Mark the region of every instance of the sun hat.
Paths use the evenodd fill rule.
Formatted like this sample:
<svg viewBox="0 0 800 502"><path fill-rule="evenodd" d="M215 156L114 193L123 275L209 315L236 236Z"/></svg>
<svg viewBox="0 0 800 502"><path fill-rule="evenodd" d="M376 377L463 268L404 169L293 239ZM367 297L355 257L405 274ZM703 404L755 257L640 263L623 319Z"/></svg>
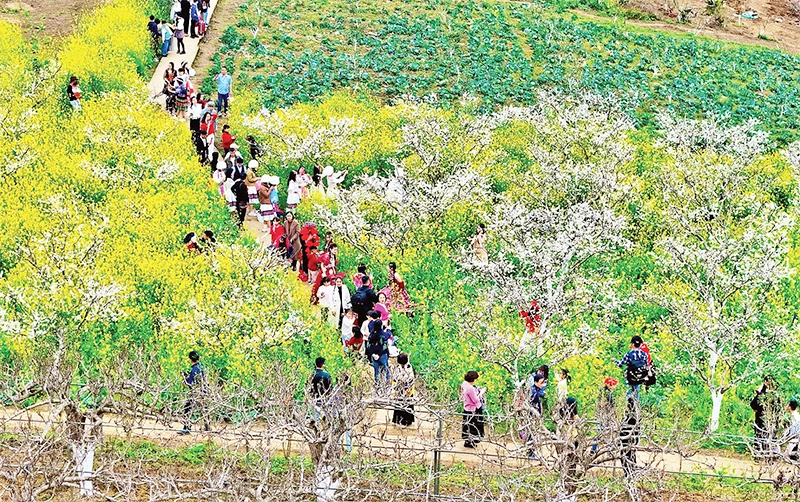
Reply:
<svg viewBox="0 0 800 502"><path fill-rule="evenodd" d="M334 170L333 166L327 165L329 166L325 166L321 174L322 177L327 177L333 174Z"/></svg>
<svg viewBox="0 0 800 502"><path fill-rule="evenodd" d="M239 148L238 144L234 143L233 142L230 146L231 150L232 149L238 150Z"/></svg>
<svg viewBox="0 0 800 502"><path fill-rule="evenodd" d="M218 161L216 165L216 170L222 171L226 170L227 166L225 162L223 161Z"/></svg>
<svg viewBox="0 0 800 502"><path fill-rule="evenodd" d="M254 169L258 168L259 164L257 160L253 159L251 160L250 160L248 164L248 168L253 169Z"/></svg>

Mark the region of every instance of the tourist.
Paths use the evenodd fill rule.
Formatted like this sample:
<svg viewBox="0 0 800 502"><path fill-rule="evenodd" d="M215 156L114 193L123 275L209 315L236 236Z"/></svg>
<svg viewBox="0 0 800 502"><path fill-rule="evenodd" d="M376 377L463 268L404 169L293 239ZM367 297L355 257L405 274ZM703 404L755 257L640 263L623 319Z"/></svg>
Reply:
<svg viewBox="0 0 800 502"><path fill-rule="evenodd" d="M162 42L161 53L161 57L166 57L168 54L171 47L173 32L172 30L166 21L162 21L160 32Z"/></svg>
<svg viewBox="0 0 800 502"><path fill-rule="evenodd" d="M200 20L200 14L197 2L196 0L192 0L190 10L190 32L191 38L197 38L197 34L199 26Z"/></svg>
<svg viewBox="0 0 800 502"><path fill-rule="evenodd" d="M230 132L230 125L226 124L222 128L221 143L222 148L224 154L228 154L231 150L231 145L236 141L236 136L233 136ZM258 164L256 160L256 167Z"/></svg>
<svg viewBox="0 0 800 502"><path fill-rule="evenodd" d="M201 247L201 252L208 250L212 252L215 247L217 242L215 237L213 231L207 229L203 233L199 240L199 243Z"/></svg>
<svg viewBox="0 0 800 502"><path fill-rule="evenodd" d="M487 237L485 225L482 223L477 226L476 234L472 237L471 242L476 258L479 263L486 264L488 263L488 254L486 248Z"/></svg>
<svg viewBox="0 0 800 502"><path fill-rule="evenodd" d="M258 160L263 154L262 148L255 139L252 135L248 135L246 138L249 148L251 158Z"/></svg>
<svg viewBox="0 0 800 502"><path fill-rule="evenodd" d="M203 111L203 107L200 103L197 94L191 97L189 106L187 112L189 119L189 128L191 132L193 141L196 142L196 138L199 137L201 116ZM216 162L212 165L216 166Z"/></svg>
<svg viewBox="0 0 800 502"><path fill-rule="evenodd" d="M316 292L318 303L321 308L322 319L326 321L329 316L329 312L333 309L332 303L334 288L334 286L328 277L323 277L319 287Z"/></svg>
<svg viewBox="0 0 800 502"><path fill-rule="evenodd" d="M200 250L197 241L196 235L194 232L190 232L185 236L183 241L186 246L187 251L191 254L196 254L200 252Z"/></svg>
<svg viewBox="0 0 800 502"><path fill-rule="evenodd" d="M226 172L226 176L234 180L242 180L246 179L247 175L247 170L244 165L244 159L242 158L236 157L232 167L228 168Z"/></svg>
<svg viewBox="0 0 800 502"><path fill-rule="evenodd" d="M175 69L173 62L169 62L163 76L164 84L162 91L165 97L165 107L167 112L174 115L175 111L175 94L174 83L177 76L177 72Z"/></svg>
<svg viewBox="0 0 800 502"><path fill-rule="evenodd" d="M777 453L776 437L782 420L781 412L783 408L780 397L777 393L778 387L776 381L771 375L766 375L763 380L762 385L756 393L750 404L755 413L754 427L755 443L754 455L757 460L764 458L769 459Z"/></svg>
<svg viewBox="0 0 800 502"><path fill-rule="evenodd" d="M298 169L297 182L301 190L300 197L301 200L309 196L310 194L308 187L312 184L312 179L310 175L306 172L305 167L302 166Z"/></svg>
<svg viewBox="0 0 800 502"><path fill-rule="evenodd" d="M350 292L346 285L343 284L342 278L337 276L334 279L333 297L330 301L330 310L328 318L329 324L338 330L341 328L343 314L351 308L351 297Z"/></svg>
<svg viewBox="0 0 800 502"><path fill-rule="evenodd" d="M410 426L415 421L413 400L415 376L413 368L409 362L409 355L404 353L398 355L397 360L398 365L393 368L393 391L395 402L395 406L392 418L392 423L404 427Z"/></svg>
<svg viewBox="0 0 800 502"><path fill-rule="evenodd" d="M180 0L180 15L182 26L183 31L188 33L190 30L191 8L191 0ZM175 23L178 24L178 20L176 19Z"/></svg>
<svg viewBox="0 0 800 502"><path fill-rule="evenodd" d="M798 401L793 399L789 403L786 409L790 416L790 421L789 426L784 435L784 440L787 445L785 451L785 457L792 461L797 461L800 457L800 412L798 409Z"/></svg>
<svg viewBox="0 0 800 502"><path fill-rule="evenodd" d="M74 110L81 110L81 91L79 87L79 79L75 76L71 76L68 83L67 90L67 97L70 104Z"/></svg>
<svg viewBox="0 0 800 502"><path fill-rule="evenodd" d="M341 334L342 343L346 353L347 351L347 342L352 338L353 334L353 328L357 319L356 315L351 309L347 309L342 317L340 330Z"/></svg>
<svg viewBox="0 0 800 502"><path fill-rule="evenodd" d="M257 217L258 213L255 212L255 205L259 203L258 191L257 184L260 184L260 180L256 176L255 172L258 167L258 161L252 160L247 165L245 181L248 191L248 198L249 202L247 212L248 210L248 216Z"/></svg>
<svg viewBox="0 0 800 502"><path fill-rule="evenodd" d="M531 387L531 405L533 410L537 413L539 417L543 417L544 413L544 401L546 389L546 380L543 374L537 373L533 377L533 383Z"/></svg>
<svg viewBox="0 0 800 502"><path fill-rule="evenodd" d="M366 266L364 263L360 263L357 268L357 273L353 275L353 280L356 290L362 287L362 285L366 283L368 287L373 288L372 275L367 273Z"/></svg>
<svg viewBox="0 0 800 502"><path fill-rule="evenodd" d="M483 401L485 397L485 389L478 388L475 384L480 375L475 371L468 371L464 377L464 381L461 385L461 394L464 410L463 414L462 433L462 437L465 441L464 446L468 448L474 448L484 438L484 412Z"/></svg>
<svg viewBox="0 0 800 502"><path fill-rule="evenodd" d="M176 41L177 47L176 45L177 54L185 54L184 37L183 22L180 16L175 21L176 25L174 33L174 37Z"/></svg>
<svg viewBox="0 0 800 502"><path fill-rule="evenodd" d="M263 225L263 232L271 232L271 226L276 219L276 214L271 195L273 191L272 176L265 175L261 177L261 183L257 190L257 194L259 205L259 220ZM274 235L272 241L274 245Z"/></svg>
<svg viewBox="0 0 800 502"><path fill-rule="evenodd" d="M232 191L235 196L237 217L239 227L242 228L247 214L247 208L249 204L249 196L247 186L244 180L240 179L235 181L232 187Z"/></svg>
<svg viewBox="0 0 800 502"><path fill-rule="evenodd" d="M558 381L556 390L557 398L557 403L561 404L565 403L568 397L568 385L571 380L568 369L564 368L561 368L558 373L557 378Z"/></svg>
<svg viewBox="0 0 800 502"><path fill-rule="evenodd" d="M191 365L190 371L184 375L183 385L189 388L189 396L186 401L184 407L184 422L183 429L177 433L183 435L188 434L191 429L192 412L198 407L198 401L201 395L205 390L205 376L203 368L199 361L199 354L193 350L188 355ZM209 430L208 422L204 419L205 425L205 431Z"/></svg>
<svg viewBox="0 0 800 502"><path fill-rule="evenodd" d="M408 294L405 289L405 283L396 270L396 263L390 262L387 268L388 272L388 284L380 291L385 294L387 306L390 311L397 311L411 314L413 307Z"/></svg>
<svg viewBox="0 0 800 502"><path fill-rule="evenodd" d="M378 300L373 307L373 310L380 314L380 319L385 323L389 322L390 314L386 304L387 301L385 293L382 292L378 294Z"/></svg>
<svg viewBox="0 0 800 502"><path fill-rule="evenodd" d="M176 117L185 120L186 118L186 112L188 109L188 98L189 92L187 88L187 81L184 70L185 69L181 68L178 71L178 75L175 80L174 93L175 91L175 107Z"/></svg>
<svg viewBox="0 0 800 502"><path fill-rule="evenodd" d="M388 348L385 340L381 335L380 329L377 329L369 335L368 344L365 352L366 356L370 361L374 370L374 376L376 384L379 384L379 379L382 375L384 382L388 382L390 375L388 357Z"/></svg>
<svg viewBox="0 0 800 502"><path fill-rule="evenodd" d="M617 413L614 398L614 392L619 383L617 379L608 376L604 381L600 391L596 409L596 418L598 422L597 429L598 436L592 443L592 451L597 451L599 437L603 435L604 431L609 431L615 428L617 420Z"/></svg>
<svg viewBox="0 0 800 502"><path fill-rule="evenodd" d="M288 176L287 181L287 197L286 206L287 210L294 210L300 202L300 187L297 181L297 171L291 171Z"/></svg>
<svg viewBox="0 0 800 502"><path fill-rule="evenodd" d="M352 335L346 343L346 347L351 351L356 354L360 355L363 347L364 341L363 334L358 326L352 326Z"/></svg>
<svg viewBox="0 0 800 502"><path fill-rule="evenodd" d="M320 252L317 246L310 246L306 255L306 265L308 277L308 283L313 284L315 283L320 271Z"/></svg>
<svg viewBox="0 0 800 502"><path fill-rule="evenodd" d="M300 231L300 227L292 212L287 212L285 218L284 229L287 249L286 250L286 256L292 269L296 271L296 269L301 252Z"/></svg>
<svg viewBox="0 0 800 502"><path fill-rule="evenodd" d="M171 6L169 18L170 22L174 24L180 16L181 12L181 5L180 0L174 0Z"/></svg>
<svg viewBox="0 0 800 502"><path fill-rule="evenodd" d="M317 357L315 360L315 368L309 383L309 392L312 399L312 404L314 408L314 422L319 421L322 406L331 389L332 379L330 374L324 369L325 361L325 357Z"/></svg>
<svg viewBox="0 0 800 502"><path fill-rule="evenodd" d="M160 21L152 15L151 15L149 19L148 26L148 30L150 37L151 43L151 47L153 51L154 56L157 60L159 53L159 27Z"/></svg>
<svg viewBox="0 0 800 502"><path fill-rule="evenodd" d="M355 311L358 316L358 324L360 325L367 320L367 314L372 311L375 304L378 300L378 297L372 289L369 283L368 277L362 275L362 286L357 289L351 298L352 309Z"/></svg>
<svg viewBox="0 0 800 502"><path fill-rule="evenodd" d="M642 338L638 335L631 337L630 350L625 355L622 360L614 361L619 367L625 367L625 379L630 388L626 395L638 400L639 396L639 390L642 384L646 382L648 362L650 359L648 354L641 349L643 342Z"/></svg>
<svg viewBox="0 0 800 502"><path fill-rule="evenodd" d="M217 82L218 94L217 107L220 113L227 114L229 103L231 99L232 87L232 77L227 72L227 68L223 66L220 73L215 76L213 80Z"/></svg>

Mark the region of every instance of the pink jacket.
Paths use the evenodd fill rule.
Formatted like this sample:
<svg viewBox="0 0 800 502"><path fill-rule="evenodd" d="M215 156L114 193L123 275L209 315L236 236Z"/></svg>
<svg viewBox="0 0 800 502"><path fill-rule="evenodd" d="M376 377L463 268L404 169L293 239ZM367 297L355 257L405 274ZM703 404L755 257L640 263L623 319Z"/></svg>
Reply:
<svg viewBox="0 0 800 502"><path fill-rule="evenodd" d="M479 391L475 386L468 382L464 381L461 386L461 394L464 405L464 410L468 412L473 412L482 406Z"/></svg>

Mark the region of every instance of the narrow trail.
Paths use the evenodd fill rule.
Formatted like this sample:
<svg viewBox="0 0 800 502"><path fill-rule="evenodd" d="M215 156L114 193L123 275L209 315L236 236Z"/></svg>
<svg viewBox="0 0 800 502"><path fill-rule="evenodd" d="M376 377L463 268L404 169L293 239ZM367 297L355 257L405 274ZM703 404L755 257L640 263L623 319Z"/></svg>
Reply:
<svg viewBox="0 0 800 502"><path fill-rule="evenodd" d="M188 61L190 67L192 67L200 49L201 42L209 36L209 30L204 37L190 38L189 33L185 34L184 42L185 48L185 54L177 54L177 43L173 41L173 47L166 57L161 58L148 85L148 90L151 102L157 103L164 108L165 104L165 97L162 93L164 86L164 80L163 76L170 63L173 63L176 69L180 66L181 62ZM217 22L213 15L220 0L211 0L209 4L209 26L213 26L212 21ZM200 80L194 84L199 85Z"/></svg>
<svg viewBox="0 0 800 502"><path fill-rule="evenodd" d="M211 425L211 432L194 432L186 436L176 435L181 426L177 421L167 426L154 420L144 420L134 424L120 417L107 416L102 430L105 436L140 441L151 441L165 447L185 446L201 442L212 442L221 446L234 448L245 441L270 441L269 447L301 453L307 449L298 445L300 438L268 439L266 427L252 426L242 429L234 425L221 423ZM767 466L746 459L698 453L687 458L674 453L639 452L639 463L670 473L686 473L713 475L723 473L728 476L764 481L775 479L780 470L794 470L794 466L783 464ZM419 452L418 461L430 462L437 441L438 423L436 418L423 411L416 412L417 420L411 428L400 428L391 423L391 410L377 409L370 412L365 423L362 443L354 445L354 452L361 448L380 448L391 450L401 446ZM186 54L178 55L174 50L160 61L148 86L151 100L164 106L164 97L160 96L163 86L163 75L170 61L177 67L182 61L187 61L197 72L195 85L199 87L215 52L220 38L232 16L231 0L211 0L209 28L204 38L184 38ZM525 459L520 444L492 442L491 434L474 450L463 447L459 434L459 424L447 423L442 442L442 460L445 465L463 464L480 467L492 464L514 467L530 466L535 469L538 463ZM0 424L6 428L37 428L48 419L46 412L28 411L11 422L6 420L18 411L9 408L0 410ZM257 238L264 236L263 225L249 215L245 222L245 228ZM219 3L224 5L219 18L214 17ZM616 468L619 464L607 464L602 467Z"/></svg>

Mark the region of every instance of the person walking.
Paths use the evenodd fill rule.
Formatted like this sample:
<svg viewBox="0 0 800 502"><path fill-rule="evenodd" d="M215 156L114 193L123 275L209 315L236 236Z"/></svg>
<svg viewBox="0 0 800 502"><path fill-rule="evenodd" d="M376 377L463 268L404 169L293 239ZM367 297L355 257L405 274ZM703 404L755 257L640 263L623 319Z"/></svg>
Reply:
<svg viewBox="0 0 800 502"><path fill-rule="evenodd" d="M385 340L382 335L380 328L372 331L369 337L365 355L370 361L373 367L376 386L381 384L380 379L383 378L384 382L388 383L390 376L388 357L388 347Z"/></svg>
<svg viewBox="0 0 800 502"><path fill-rule="evenodd" d="M227 72L227 68L222 66L221 72L214 77L214 81L217 83L218 89L217 109L222 114L227 114L232 91L232 77Z"/></svg>
<svg viewBox="0 0 800 502"><path fill-rule="evenodd" d="M351 298L351 303L353 311L358 315L358 326L362 325L367 320L368 314L372 310L379 299L375 292L369 284L371 282L367 276L363 274L361 286L359 287Z"/></svg>
<svg viewBox="0 0 800 502"><path fill-rule="evenodd" d="M191 18L190 27L190 38L197 38L198 29L201 17L201 13L199 11L198 5L196 0L192 0L190 11L190 20Z"/></svg>
<svg viewBox="0 0 800 502"><path fill-rule="evenodd" d="M183 429L177 433L183 435L188 434L191 429L192 412L198 409L199 405L198 401L205 390L205 375L204 370L199 361L201 356L194 350L187 354L191 364L191 368L184 376L183 383L189 390L189 395L184 406L184 422ZM204 427L207 432L209 428L208 421L204 419L205 425Z"/></svg>
<svg viewBox="0 0 800 502"><path fill-rule="evenodd" d="M315 360L315 368L309 383L310 389L309 391L312 398L312 404L314 408L314 422L319 421L325 399L328 395L331 389L332 379L330 374L323 368L326 361L324 357L317 357Z"/></svg>
<svg viewBox="0 0 800 502"><path fill-rule="evenodd" d="M235 197L236 209L238 221L238 226L242 229L247 213L247 209L249 202L249 196L247 186L244 180L240 179L235 181L232 187L232 190Z"/></svg>
<svg viewBox="0 0 800 502"><path fill-rule="evenodd" d="M480 375L475 371L469 371L464 375L464 380L461 385L461 394L463 405L462 439L465 439L464 447L473 448L484 438L484 410L483 401L485 397L485 389L478 388L475 384Z"/></svg>
<svg viewBox="0 0 800 502"><path fill-rule="evenodd" d="M395 401L395 406L392 418L392 423L404 427L410 426L415 421L413 400L415 376L413 368L409 362L409 358L408 354L403 353L398 355L397 360L398 365L394 367L393 374L393 390Z"/></svg>
<svg viewBox="0 0 800 502"><path fill-rule="evenodd" d="M650 357L646 352L641 349L643 342L642 338L638 335L631 337L630 350L625 355L622 360L614 361L617 366L625 368L625 379L630 388L626 395L628 398L632 397L637 400L639 399L639 391L642 385L647 381L648 373L648 364Z"/></svg>
<svg viewBox="0 0 800 502"><path fill-rule="evenodd" d="M176 41L177 47L176 45L177 54L185 54L184 37L185 32L184 32L182 24L182 20L179 16L177 19L176 26L174 33L174 37Z"/></svg>
<svg viewBox="0 0 800 502"><path fill-rule="evenodd" d="M300 230L300 226L293 213L289 211L286 213L284 225L285 233L285 238L287 247L286 256L290 263L292 269L295 270L301 253Z"/></svg>
<svg viewBox="0 0 800 502"><path fill-rule="evenodd" d="M332 294L329 305L330 310L328 316L329 325L337 329L341 329L343 314L351 308L351 296L348 287L344 285L341 277L338 276L334 278L334 284Z"/></svg>

